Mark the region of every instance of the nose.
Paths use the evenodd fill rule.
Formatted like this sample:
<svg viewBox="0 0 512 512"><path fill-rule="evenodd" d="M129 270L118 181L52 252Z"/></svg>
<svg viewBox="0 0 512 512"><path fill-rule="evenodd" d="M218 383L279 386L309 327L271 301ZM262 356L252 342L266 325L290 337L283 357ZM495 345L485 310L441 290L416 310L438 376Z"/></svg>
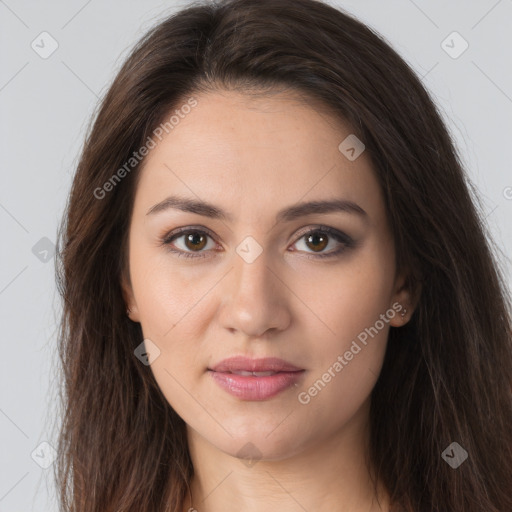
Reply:
<svg viewBox="0 0 512 512"><path fill-rule="evenodd" d="M255 338L263 336L270 330L278 331L286 329L290 322L291 318L289 307L289 300L291 292L282 278L275 269L271 268L271 262L267 251L263 251L253 262L248 262L238 254L234 254L233 263L234 268L229 273L221 291L223 297L220 315L221 324L232 333L238 331L247 337Z"/></svg>

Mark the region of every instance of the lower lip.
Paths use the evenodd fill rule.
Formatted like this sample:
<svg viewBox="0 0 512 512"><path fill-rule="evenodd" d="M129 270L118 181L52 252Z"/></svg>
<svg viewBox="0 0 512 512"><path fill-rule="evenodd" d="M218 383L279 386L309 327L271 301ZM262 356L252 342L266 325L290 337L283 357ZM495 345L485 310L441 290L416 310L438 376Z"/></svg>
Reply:
<svg viewBox="0 0 512 512"><path fill-rule="evenodd" d="M263 400L268 399L278 394L293 385L302 377L304 370L292 372L279 372L273 375L260 377L254 376L244 376L231 373L219 372L208 370L219 386L235 397L245 400Z"/></svg>

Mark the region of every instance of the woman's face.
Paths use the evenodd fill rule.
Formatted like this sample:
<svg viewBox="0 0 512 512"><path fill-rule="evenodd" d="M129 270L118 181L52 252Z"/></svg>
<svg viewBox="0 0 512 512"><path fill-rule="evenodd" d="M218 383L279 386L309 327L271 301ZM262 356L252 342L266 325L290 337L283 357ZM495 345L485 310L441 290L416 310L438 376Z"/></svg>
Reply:
<svg viewBox="0 0 512 512"><path fill-rule="evenodd" d="M195 96L197 106L182 110L177 123L148 154L138 184L130 230L129 255L131 285L124 284L131 319L141 324L155 379L170 404L188 425L189 432L228 454L280 459L300 452L356 423L363 425L368 414L369 396L381 369L390 325L403 325L397 301L409 309L408 296L395 272L394 247L382 195L366 151L351 136L350 127L315 108L314 103L303 104L282 93L258 99L232 92L216 92ZM279 358L300 372L259 360L260 367L247 362L211 371L223 361L236 355L252 359ZM274 372L262 375L240 374L244 369ZM335 201L338 207L323 207L322 203Z"/></svg>

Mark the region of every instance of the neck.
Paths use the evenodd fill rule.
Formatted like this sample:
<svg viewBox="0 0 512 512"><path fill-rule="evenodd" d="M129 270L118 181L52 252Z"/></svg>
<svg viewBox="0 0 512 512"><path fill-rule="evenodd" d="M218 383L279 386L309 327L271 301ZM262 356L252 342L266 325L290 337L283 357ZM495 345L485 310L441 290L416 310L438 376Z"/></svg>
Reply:
<svg viewBox="0 0 512 512"><path fill-rule="evenodd" d="M231 512L243 510L247 512L266 512L277 508L282 512L298 512L303 510L321 512L389 512L389 496L381 483L377 483L376 490L370 476L367 447L369 440L366 420L368 408L364 406L358 415L341 430L306 447L300 447L290 456L276 460L261 459L252 461L243 460L218 449L194 431L188 427L189 448L194 468L194 476L191 483L192 501L188 500L184 511L211 512Z"/></svg>

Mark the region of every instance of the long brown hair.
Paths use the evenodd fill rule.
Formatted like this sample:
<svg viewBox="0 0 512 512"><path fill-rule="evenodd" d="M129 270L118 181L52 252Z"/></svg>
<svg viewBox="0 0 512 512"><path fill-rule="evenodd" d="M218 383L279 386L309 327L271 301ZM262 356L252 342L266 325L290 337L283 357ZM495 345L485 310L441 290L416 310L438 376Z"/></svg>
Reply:
<svg viewBox="0 0 512 512"><path fill-rule="evenodd" d="M133 355L143 338L140 324L127 319L120 278L127 275L127 237L140 163L125 165L168 116L196 93L218 89L264 92L287 88L315 101L350 124L353 132L364 143L383 191L394 238L398 269L408 269L410 290L420 290L418 305L409 323L400 329L391 327L383 369L372 393L370 417L371 441L369 452L378 478L385 483L395 508L409 512L502 512L512 510L512 348L511 307L500 268L479 208L478 197L464 172L458 154L436 107L414 72L378 34L346 13L316 0L234 0L193 4L159 23L135 46L98 108L79 161L58 239L57 284L64 301L59 336L59 354L62 367L62 416L55 469L62 510L74 512L181 512L193 472L184 423L164 398L149 369ZM468 458L454 470L441 455L455 441L468 453Z"/></svg>

